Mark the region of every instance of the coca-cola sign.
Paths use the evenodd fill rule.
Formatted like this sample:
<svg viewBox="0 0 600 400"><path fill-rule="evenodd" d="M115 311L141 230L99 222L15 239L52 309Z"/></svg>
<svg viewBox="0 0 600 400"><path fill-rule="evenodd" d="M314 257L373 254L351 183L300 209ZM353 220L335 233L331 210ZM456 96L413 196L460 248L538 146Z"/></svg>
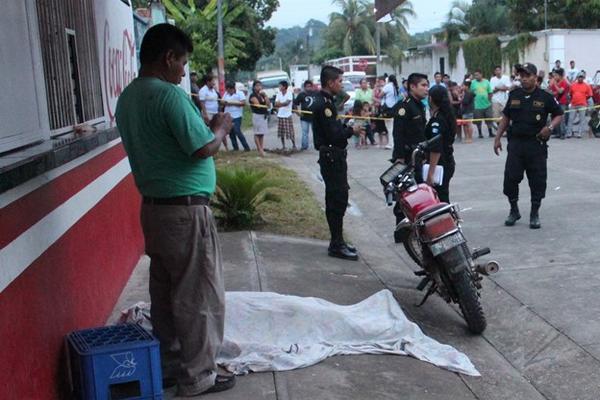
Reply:
<svg viewBox="0 0 600 400"><path fill-rule="evenodd" d="M104 44L103 51L104 61L103 65L104 83L104 96L108 113L111 123L115 120L114 112L117 100L124 89L136 76L136 51L133 36L129 29L123 29L120 40L111 41L111 28L108 20L106 19L104 29Z"/></svg>

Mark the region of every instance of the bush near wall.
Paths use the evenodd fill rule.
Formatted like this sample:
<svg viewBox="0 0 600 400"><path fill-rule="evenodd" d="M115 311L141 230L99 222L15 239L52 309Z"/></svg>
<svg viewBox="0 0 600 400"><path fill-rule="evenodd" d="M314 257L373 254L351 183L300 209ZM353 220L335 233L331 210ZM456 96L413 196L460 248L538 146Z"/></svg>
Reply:
<svg viewBox="0 0 600 400"><path fill-rule="evenodd" d="M468 71L472 72L480 68L484 77L488 77L492 76L496 65L502 65L502 53L499 40L497 36L493 34L471 38L462 43L465 62Z"/></svg>

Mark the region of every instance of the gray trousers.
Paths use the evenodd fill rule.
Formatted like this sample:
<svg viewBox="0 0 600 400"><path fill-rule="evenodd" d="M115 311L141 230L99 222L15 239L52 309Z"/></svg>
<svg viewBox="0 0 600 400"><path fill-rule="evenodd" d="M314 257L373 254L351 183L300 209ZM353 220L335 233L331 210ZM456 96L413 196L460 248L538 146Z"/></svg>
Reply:
<svg viewBox="0 0 600 400"><path fill-rule="evenodd" d="M163 377L177 379L181 394L201 392L213 386L217 371L216 358L222 344L224 331L225 296L223 279L221 249L214 219L210 207L200 205L154 205L142 204L141 219L146 252L151 259L150 276L151 316L153 332L160 342Z"/></svg>
<svg viewBox="0 0 600 400"><path fill-rule="evenodd" d="M581 106L577 107L572 107L575 111L571 113L569 123L567 137L574 135L580 137L584 134L588 127L586 123L586 106Z"/></svg>

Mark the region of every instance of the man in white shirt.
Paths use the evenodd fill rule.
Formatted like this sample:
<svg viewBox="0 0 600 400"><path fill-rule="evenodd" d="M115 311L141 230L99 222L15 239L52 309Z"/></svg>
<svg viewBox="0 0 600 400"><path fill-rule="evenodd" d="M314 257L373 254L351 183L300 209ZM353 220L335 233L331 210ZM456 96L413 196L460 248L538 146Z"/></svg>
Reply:
<svg viewBox="0 0 600 400"><path fill-rule="evenodd" d="M576 61L572 60L570 62L570 68L567 72L567 78L569 82L570 83L574 83L572 82L576 81L578 75L580 71L580 70L575 67L575 62Z"/></svg>
<svg viewBox="0 0 600 400"><path fill-rule="evenodd" d="M219 95L215 88L215 78L210 72L203 77L203 85L198 94L199 102L200 100L201 114L208 127L212 118L212 117L219 112ZM228 146L226 138L224 136L222 143L226 151L228 151Z"/></svg>
<svg viewBox="0 0 600 400"><path fill-rule="evenodd" d="M286 150L285 139L291 140L294 152L297 148L295 142L295 137L292 117L293 95L291 91L288 87L289 85L287 81L281 81L279 84L279 91L276 96L275 103L275 107L279 110L277 111L278 123L278 137L280 138L282 145L282 150Z"/></svg>
<svg viewBox="0 0 600 400"><path fill-rule="evenodd" d="M202 110L202 115L208 125L213 115L217 114L219 110L218 101L219 97L217 92L214 87L215 85L215 77L211 74L206 74L203 79L204 84L199 92L199 98Z"/></svg>
<svg viewBox="0 0 600 400"><path fill-rule="evenodd" d="M235 82L230 81L226 83L226 92L223 97L223 101L225 105L224 112L231 114L233 125L229 134L234 152L239 150L237 140L238 138L245 151L250 151L250 148L242 131L241 126L243 114L243 107L246 103L246 99L244 94L242 91L236 90Z"/></svg>
<svg viewBox="0 0 600 400"><path fill-rule="evenodd" d="M494 72L494 76L490 80L490 84L492 88L493 92L491 102L492 100L492 104L493 114L495 118L501 117L501 113L505 106L508 99L508 93L512 86L510 78L507 76L502 74L502 70L501 66L496 66Z"/></svg>

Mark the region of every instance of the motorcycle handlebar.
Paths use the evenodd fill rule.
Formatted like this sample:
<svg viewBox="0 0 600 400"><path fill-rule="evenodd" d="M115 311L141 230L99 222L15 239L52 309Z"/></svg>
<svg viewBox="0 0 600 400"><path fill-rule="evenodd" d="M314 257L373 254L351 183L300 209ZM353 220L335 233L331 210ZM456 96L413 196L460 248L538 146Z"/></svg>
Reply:
<svg viewBox="0 0 600 400"><path fill-rule="evenodd" d="M441 135L436 135L436 136L426 141L419 143L415 149L412 154L412 165L415 166L416 158L418 154L423 152L429 149L432 145L441 140Z"/></svg>
<svg viewBox="0 0 600 400"><path fill-rule="evenodd" d="M419 143L418 147L422 150L426 150L432 146L432 145L441 140L441 135L437 135L432 138L426 141Z"/></svg>

